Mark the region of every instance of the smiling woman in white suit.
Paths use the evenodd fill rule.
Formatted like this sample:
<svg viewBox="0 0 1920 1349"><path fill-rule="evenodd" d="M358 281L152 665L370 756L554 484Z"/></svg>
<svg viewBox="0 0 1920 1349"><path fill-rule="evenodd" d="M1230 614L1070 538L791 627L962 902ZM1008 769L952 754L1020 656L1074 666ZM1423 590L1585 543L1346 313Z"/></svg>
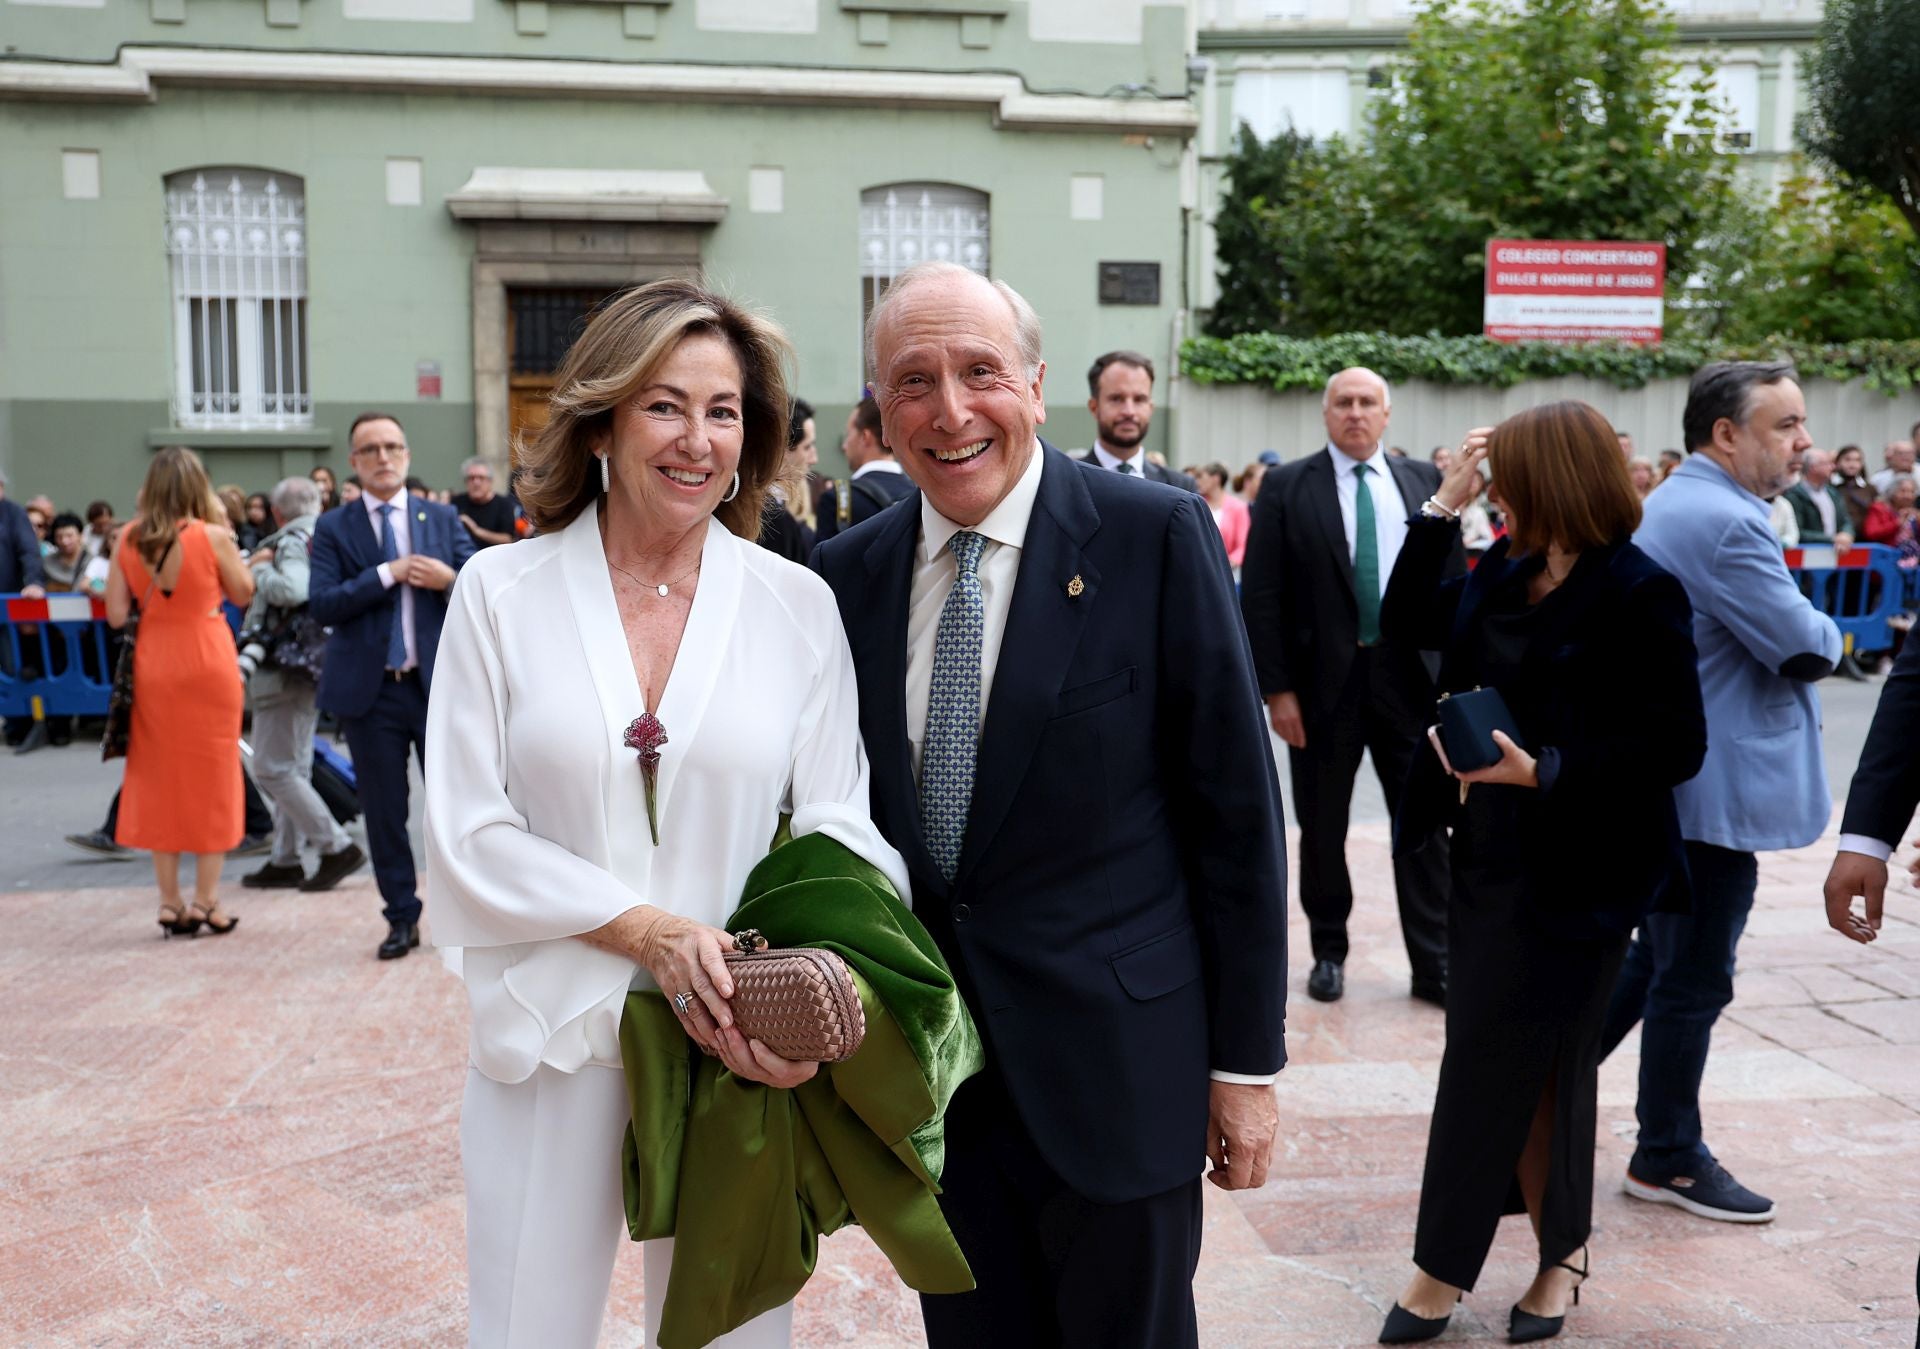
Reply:
<svg viewBox="0 0 1920 1349"><path fill-rule="evenodd" d="M481 1345L593 1346L624 1227L618 1162L628 1111L617 1031L628 988L658 986L677 1002L687 1032L738 1075L785 1088L809 1079L816 1066L782 1060L732 1027L720 929L786 811L794 834L826 832L883 869L906 898L905 866L872 826L852 664L833 598L819 578L755 545L762 506L786 445L785 339L774 327L692 282L663 280L616 297L591 322L560 370L549 423L523 454L518 491L541 536L476 556L454 590L428 716L426 825L430 916L438 943L459 949L472 1009L471 1058L460 1131L467 1192L471 1343ZM778 1308L723 1338L723 1345L780 1346L789 1342L790 1308ZM654 1342L672 1242L646 1243L648 1343Z"/></svg>

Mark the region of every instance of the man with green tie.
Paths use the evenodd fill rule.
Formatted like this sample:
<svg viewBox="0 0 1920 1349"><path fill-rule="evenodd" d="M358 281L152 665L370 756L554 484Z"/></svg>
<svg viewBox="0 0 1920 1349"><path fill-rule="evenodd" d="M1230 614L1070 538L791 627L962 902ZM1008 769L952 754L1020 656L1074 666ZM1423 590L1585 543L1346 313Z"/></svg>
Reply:
<svg viewBox="0 0 1920 1349"><path fill-rule="evenodd" d="M1387 453L1382 444L1392 398L1385 380L1369 369L1351 367L1330 378L1322 398L1328 440L1323 451L1269 470L1255 502L1242 576L1242 605L1259 680L1273 730L1289 746L1295 811L1300 827L1300 899L1309 920L1314 962L1306 991L1320 1002L1342 997L1353 891L1344 851L1353 786L1363 753L1370 753L1388 804L1396 803L1432 713L1436 689L1419 653L1381 643L1379 605L1412 515L1440 486L1433 466ZM1447 841L1441 831L1395 859L1395 881L1414 997L1444 1005L1446 982ZM1455 550L1454 570L1464 571L1464 555Z"/></svg>

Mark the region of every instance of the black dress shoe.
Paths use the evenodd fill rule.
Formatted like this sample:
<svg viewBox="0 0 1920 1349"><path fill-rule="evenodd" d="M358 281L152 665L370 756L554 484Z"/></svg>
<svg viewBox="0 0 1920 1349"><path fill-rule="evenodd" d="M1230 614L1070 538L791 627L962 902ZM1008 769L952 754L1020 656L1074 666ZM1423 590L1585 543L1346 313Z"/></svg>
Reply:
<svg viewBox="0 0 1920 1349"><path fill-rule="evenodd" d="M1417 977L1411 983L1411 996L1415 999L1427 1002L1444 1009L1446 1003L1447 985L1445 978Z"/></svg>
<svg viewBox="0 0 1920 1349"><path fill-rule="evenodd" d="M1408 1311L1396 1302L1391 1310L1377 1341L1382 1344L1399 1344L1426 1341L1436 1338L1445 1331L1450 1321L1450 1315L1437 1318L1423 1318Z"/></svg>
<svg viewBox="0 0 1920 1349"><path fill-rule="evenodd" d="M322 854L313 875L300 883L300 890L308 892L327 891L366 862L366 855L358 845L350 843L345 849L333 854Z"/></svg>
<svg viewBox="0 0 1920 1349"><path fill-rule="evenodd" d="M1331 1002L1339 1000L1344 993L1344 979L1342 966L1333 960L1316 960L1306 985L1309 996L1318 1001Z"/></svg>
<svg viewBox="0 0 1920 1349"><path fill-rule="evenodd" d="M418 924L410 922L392 922L388 935L378 948L377 956L381 960L391 960L405 957L409 952L420 945Z"/></svg>
<svg viewBox="0 0 1920 1349"><path fill-rule="evenodd" d="M300 887L305 878L305 874L298 862L290 864L278 864L270 862L260 868L241 877L240 883L243 887L260 889Z"/></svg>

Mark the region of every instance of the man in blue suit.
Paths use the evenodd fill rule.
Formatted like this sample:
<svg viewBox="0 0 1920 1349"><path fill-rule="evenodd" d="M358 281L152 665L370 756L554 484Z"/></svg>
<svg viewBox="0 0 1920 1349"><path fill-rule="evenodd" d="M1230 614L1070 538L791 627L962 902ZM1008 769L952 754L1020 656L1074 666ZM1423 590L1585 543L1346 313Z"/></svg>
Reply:
<svg viewBox="0 0 1920 1349"><path fill-rule="evenodd" d="M381 412L358 416L350 430L351 460L364 495L321 516L312 543L309 612L331 629L317 695L318 708L339 718L352 754L373 863L390 928L377 953L383 960L403 957L419 944L420 904L408 831L408 753L423 757L428 693L450 588L475 546L454 509L405 492L410 457L404 431L396 417Z"/></svg>
<svg viewBox="0 0 1920 1349"><path fill-rule="evenodd" d="M875 821L909 864L915 910L948 958L989 1050L987 1071L960 1087L947 1115L942 1207L978 1281L975 1292L922 1299L932 1349L1039 1343L1145 1349L1198 1343L1191 1284L1200 1246L1202 1164L1225 1190L1263 1185L1277 1119L1272 1082L1284 1063L1285 859L1276 776L1230 573L1203 499L1170 486L1130 481L1044 446L1039 321L1015 291L949 263L905 271L870 315L867 353L888 442L922 494L820 545L815 564L835 591L858 674Z"/></svg>
<svg viewBox="0 0 1920 1349"><path fill-rule="evenodd" d="M1733 997L1736 948L1756 896L1758 851L1803 847L1823 834L1833 809L1820 742L1819 680L1833 671L1843 652L1839 630L1795 586L1770 525L1769 501L1787 486L1791 456L1809 449L1805 403L1791 364L1728 362L1704 366L1691 381L1682 421L1688 457L1649 498L1634 543L1682 582L1691 604L1709 743L1703 768L1674 792L1692 883L1692 913L1651 915L1636 934L1612 996L1603 1035L1604 1054L1642 1023L1637 1145L1624 1180L1625 1194L1718 1221L1761 1224L1774 1218L1773 1202L1739 1183L1704 1145L1699 1093L1714 1023Z"/></svg>

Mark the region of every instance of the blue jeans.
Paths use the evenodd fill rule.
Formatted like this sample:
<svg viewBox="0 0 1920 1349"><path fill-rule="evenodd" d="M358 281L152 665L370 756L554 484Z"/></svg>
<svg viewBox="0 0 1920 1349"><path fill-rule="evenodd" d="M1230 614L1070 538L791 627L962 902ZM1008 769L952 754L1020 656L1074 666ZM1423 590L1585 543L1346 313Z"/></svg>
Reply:
<svg viewBox="0 0 1920 1349"><path fill-rule="evenodd" d="M1650 914L1636 934L1612 994L1602 1036L1603 1059L1637 1023L1643 1023L1637 1113L1640 1129L1632 1170L1643 1179L1659 1182L1690 1172L1712 1158L1702 1139L1699 1093L1715 1021L1733 997L1736 948L1754 902L1757 885L1756 855L1688 840L1685 845L1692 880L1693 906L1691 914Z"/></svg>

